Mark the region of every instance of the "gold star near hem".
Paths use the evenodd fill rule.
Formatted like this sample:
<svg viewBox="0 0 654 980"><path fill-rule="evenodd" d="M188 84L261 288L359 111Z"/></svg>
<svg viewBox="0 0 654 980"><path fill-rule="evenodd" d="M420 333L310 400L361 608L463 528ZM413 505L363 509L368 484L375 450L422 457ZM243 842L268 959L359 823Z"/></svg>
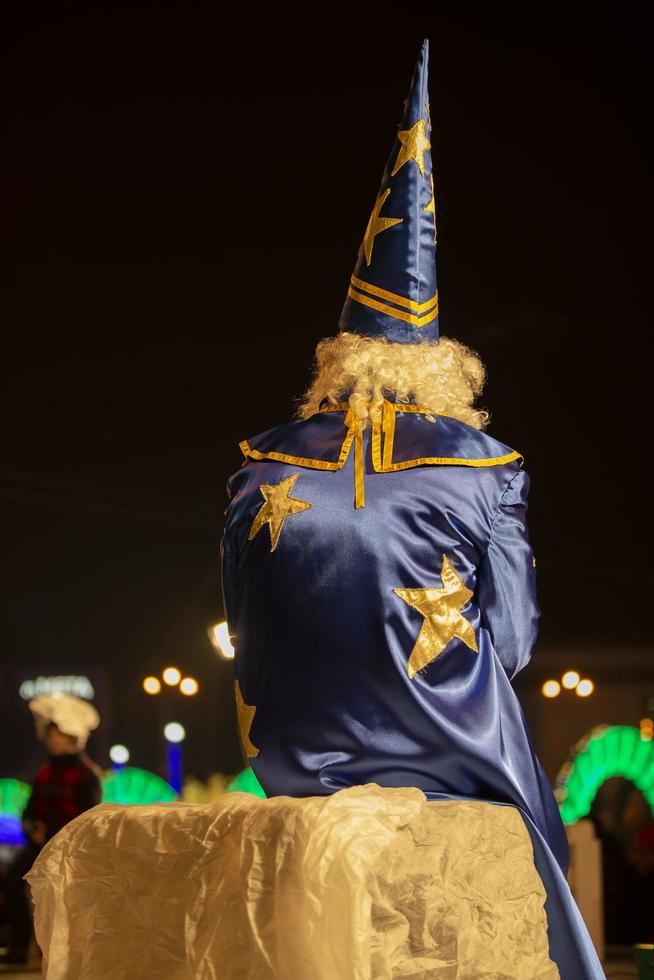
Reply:
<svg viewBox="0 0 654 980"><path fill-rule="evenodd" d="M265 501L259 510L253 522L247 539L251 541L265 524L269 524L271 543L271 552L275 550L279 540L284 523L288 517L311 508L312 504L290 496L290 492L298 478L297 473L275 485L261 485L259 489Z"/></svg>
<svg viewBox="0 0 654 980"><path fill-rule="evenodd" d="M260 750L251 741L249 735L256 711L256 707L245 704L238 680L235 682L235 691L238 721L240 735L244 751L247 758L257 757Z"/></svg>
<svg viewBox="0 0 654 980"><path fill-rule="evenodd" d="M403 221L401 218L392 218L380 217L379 213L388 196L390 195L390 188L387 188L384 192L377 200L369 221L364 237L364 249L366 257L366 262L369 267L371 261L374 244L374 240L377 234Z"/></svg>
<svg viewBox="0 0 654 980"><path fill-rule="evenodd" d="M431 195L430 201L423 208L424 211L433 215L434 225L434 243L436 243L437 236L436 231L435 197L433 175L430 175Z"/></svg>
<svg viewBox="0 0 654 980"><path fill-rule="evenodd" d="M421 118L409 130L399 131L397 135L401 145L391 176L395 175L405 163L411 160L416 161L422 176L424 176L424 153L432 147L425 131L425 120Z"/></svg>
<svg viewBox="0 0 654 980"><path fill-rule="evenodd" d="M467 619L462 615L461 610L469 601L473 594L464 584L455 571L448 557L443 555L441 574L443 588L403 589L394 589L396 594L424 617L420 631L407 665L407 671L410 678L434 661L453 639L461 639L472 651L479 652L473 627Z"/></svg>

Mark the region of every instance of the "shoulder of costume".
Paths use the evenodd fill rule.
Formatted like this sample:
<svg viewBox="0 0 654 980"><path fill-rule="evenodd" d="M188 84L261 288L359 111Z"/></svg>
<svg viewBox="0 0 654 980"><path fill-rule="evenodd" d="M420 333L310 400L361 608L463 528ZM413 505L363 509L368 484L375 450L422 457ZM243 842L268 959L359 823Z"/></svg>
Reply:
<svg viewBox="0 0 654 980"><path fill-rule="evenodd" d="M522 461L521 454L488 435L449 416L431 414L414 406L385 403L382 418L371 425L373 467L379 472L392 472L422 466L452 466L485 467L509 464L519 467ZM305 420L298 420L266 431L241 442L240 447L247 461L274 461L313 469L336 470L342 468L348 457L354 434L345 405L329 407Z"/></svg>
<svg viewBox="0 0 654 980"><path fill-rule="evenodd" d="M523 458L521 454L489 435L459 420L446 415L431 415L418 411L398 410L394 429L392 470L408 468L420 465L453 465L477 467L491 467L510 464L520 467Z"/></svg>
<svg viewBox="0 0 654 980"><path fill-rule="evenodd" d="M347 455L341 461L341 452L349 434L344 424L343 414L337 413L318 413L305 420L296 420L268 430L241 442L240 448L247 460L270 460L315 469L333 470L341 468Z"/></svg>

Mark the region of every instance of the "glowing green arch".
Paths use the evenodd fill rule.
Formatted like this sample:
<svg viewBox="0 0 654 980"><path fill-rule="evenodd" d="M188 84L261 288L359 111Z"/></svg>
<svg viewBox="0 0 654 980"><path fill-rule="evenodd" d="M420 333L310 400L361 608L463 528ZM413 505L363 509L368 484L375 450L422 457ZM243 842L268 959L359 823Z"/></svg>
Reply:
<svg viewBox="0 0 654 980"><path fill-rule="evenodd" d="M576 743L568 760L560 770L555 785L555 792L563 822L569 824L588 815L593 801L601 785L611 777L620 776L631 781L644 795L654 812L654 741L643 739L638 728L627 726L598 726Z"/></svg>
<svg viewBox="0 0 654 980"><path fill-rule="evenodd" d="M31 787L27 784L19 780L10 778L2 778L0 781L0 815L10 817L20 818L27 804L31 791Z"/></svg>
<svg viewBox="0 0 654 980"><path fill-rule="evenodd" d="M24 843L25 839L23 834L21 817L31 793L31 787L22 781L10 778L1 778L0 783L0 845L18 846Z"/></svg>
<svg viewBox="0 0 654 980"><path fill-rule="evenodd" d="M229 792L246 792L266 799L266 795L252 768L248 767L240 772L228 785L226 791Z"/></svg>
<svg viewBox="0 0 654 980"><path fill-rule="evenodd" d="M168 783L153 773L139 768L131 767L124 767L109 773L103 778L103 802L109 802L125 804L142 804L173 801L178 798L177 794Z"/></svg>

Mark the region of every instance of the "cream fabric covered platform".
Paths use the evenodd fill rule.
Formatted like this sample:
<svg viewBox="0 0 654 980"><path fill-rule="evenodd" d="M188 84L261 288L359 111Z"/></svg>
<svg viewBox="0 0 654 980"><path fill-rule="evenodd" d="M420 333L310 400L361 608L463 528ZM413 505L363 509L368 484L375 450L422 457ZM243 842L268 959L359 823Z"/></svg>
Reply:
<svg viewBox="0 0 654 980"><path fill-rule="evenodd" d="M339 980L554 980L560 974L549 958L543 887L534 866L531 839L517 809L478 802L428 802L418 789L384 789L372 785L347 789L328 797L260 799L236 792L207 805L168 804L140 806L100 805L74 821L46 846L29 876L35 902L37 938L44 952L44 974L47 980Z"/></svg>

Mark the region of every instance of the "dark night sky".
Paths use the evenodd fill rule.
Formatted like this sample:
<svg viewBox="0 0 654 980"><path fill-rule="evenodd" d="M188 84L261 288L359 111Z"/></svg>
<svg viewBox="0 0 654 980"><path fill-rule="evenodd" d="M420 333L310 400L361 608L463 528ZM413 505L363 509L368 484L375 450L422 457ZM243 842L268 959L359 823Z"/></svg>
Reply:
<svg viewBox="0 0 654 980"><path fill-rule="evenodd" d="M307 379L315 342L334 332L356 253L394 134L422 36L432 40L431 96L439 226L440 329L476 347L489 368L490 433L523 452L532 478L531 529L539 562L543 644L649 641L648 595L652 587L651 493L646 468L650 451L650 186L648 60L644 16L636 6L583 21L452 18L437 4L389 4L313 6L322 23L312 29L292 6L261 21L251 5L229 23L216 17L216 4L185 2L31 2L5 3L0 18L2 53L2 197L3 445L0 479L3 517L2 666L39 665L53 674L75 663L107 666L117 695L111 735L139 748L142 763L153 765L152 710L138 688L143 673L172 660L200 678L205 693L193 708L190 754L198 771L238 766L229 666L217 662L206 641L205 626L221 615L218 552L226 478L240 463L238 440L286 419Z"/></svg>

